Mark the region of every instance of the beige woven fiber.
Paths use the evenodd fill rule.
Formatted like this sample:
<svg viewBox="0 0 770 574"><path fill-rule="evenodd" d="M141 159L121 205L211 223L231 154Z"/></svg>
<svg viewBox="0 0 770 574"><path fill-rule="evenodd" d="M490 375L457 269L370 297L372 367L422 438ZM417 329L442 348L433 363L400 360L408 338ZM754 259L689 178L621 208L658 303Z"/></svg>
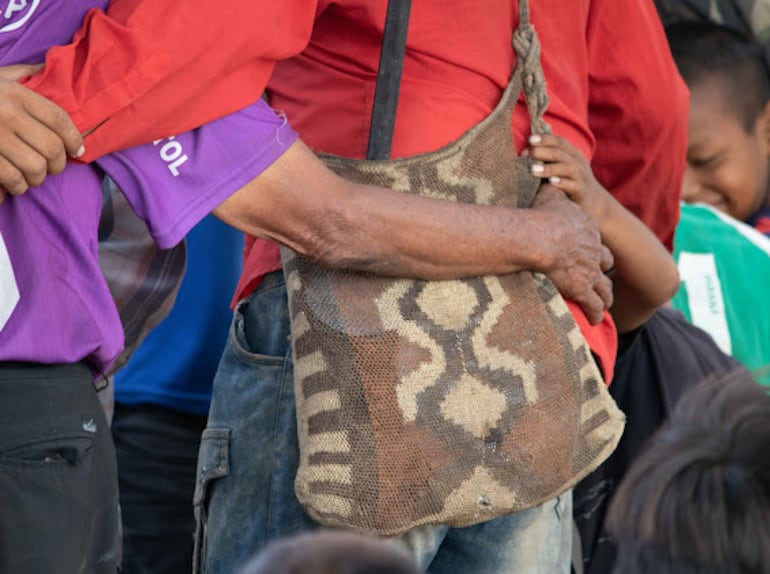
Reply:
<svg viewBox="0 0 770 574"><path fill-rule="evenodd" d="M540 504L569 489L610 455L622 433L624 417L610 397L585 342L561 296L545 276L528 272L441 282L396 279L325 269L285 248L282 255L289 296L301 458L295 485L297 496L311 516L323 524L383 535L396 535L422 524L469 525ZM518 157L512 143L511 114L523 87L535 131L547 130L541 116L548 102L539 64L539 43L529 23L526 1L522 1L520 24L513 38L519 64L501 101L491 115L452 144L436 152L394 161L359 161L327 156L321 157L331 169L349 180L389 187L399 191L469 203L527 208L535 197L541 181L531 176L529 160Z"/></svg>

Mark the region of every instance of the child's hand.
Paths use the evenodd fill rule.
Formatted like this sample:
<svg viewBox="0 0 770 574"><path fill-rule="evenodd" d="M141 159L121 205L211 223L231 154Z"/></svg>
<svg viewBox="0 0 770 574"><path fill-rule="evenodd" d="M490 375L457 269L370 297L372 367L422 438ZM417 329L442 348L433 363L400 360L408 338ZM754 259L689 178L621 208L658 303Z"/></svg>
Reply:
<svg viewBox="0 0 770 574"><path fill-rule="evenodd" d="M587 161L581 153L575 147L562 137L549 134L532 135L529 140L530 146L526 153L533 159L541 163L535 163L532 167L532 175L546 179L553 186L562 190L588 213L599 219L607 192L595 178Z"/></svg>
<svg viewBox="0 0 770 574"><path fill-rule="evenodd" d="M578 150L562 138L552 135L538 135L530 138L530 147L522 153L539 162L532 165L532 175L544 178L547 184L542 186L538 199L549 186L557 187L598 223L602 241L614 256L614 269L612 273L613 305L610 309L619 332L629 332L643 324L657 308L671 298L679 286L679 280L676 263L657 237L638 219L615 199L594 177L590 165Z"/></svg>

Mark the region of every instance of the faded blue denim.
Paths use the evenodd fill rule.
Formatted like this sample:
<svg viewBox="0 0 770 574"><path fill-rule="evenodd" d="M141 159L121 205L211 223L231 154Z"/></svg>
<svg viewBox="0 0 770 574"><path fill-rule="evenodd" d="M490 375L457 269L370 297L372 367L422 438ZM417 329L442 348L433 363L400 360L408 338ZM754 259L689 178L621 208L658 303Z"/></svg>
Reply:
<svg viewBox="0 0 770 574"><path fill-rule="evenodd" d="M281 272L267 275L255 292L237 306L230 335L214 383L209 421L201 442L195 498L197 525L194 573L230 574L273 539L319 527L304 511L294 495L293 484L299 460L286 292ZM437 574L568 573L570 568L572 499L570 492L539 507L468 528L421 527L399 538L412 552L425 570Z"/></svg>

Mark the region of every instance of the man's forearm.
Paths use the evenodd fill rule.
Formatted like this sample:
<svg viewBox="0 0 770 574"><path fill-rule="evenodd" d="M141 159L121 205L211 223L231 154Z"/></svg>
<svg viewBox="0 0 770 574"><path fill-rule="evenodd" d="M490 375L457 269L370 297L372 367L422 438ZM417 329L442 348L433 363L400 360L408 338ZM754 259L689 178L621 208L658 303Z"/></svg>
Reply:
<svg viewBox="0 0 770 574"><path fill-rule="evenodd" d="M554 263L545 242L537 242L538 221L544 224L546 217L541 213L497 207L472 206L416 196L379 188L367 188L353 184L344 186L337 191L341 202L335 205L328 203L323 210L327 217L316 230L308 230L307 239L317 230L317 241L308 241L296 246L297 250L328 266L397 277L414 277L426 279L450 279L469 276L506 273L526 269L546 272Z"/></svg>
<svg viewBox="0 0 770 574"><path fill-rule="evenodd" d="M485 274L500 274L523 269L546 271L554 264L544 232L548 215L541 212L458 204L345 181L329 170L299 141L266 171L217 208L214 212L225 221L249 234L277 241L327 266L371 272L383 275L429 279L444 279Z"/></svg>
<svg viewBox="0 0 770 574"><path fill-rule="evenodd" d="M604 274L612 265L612 253L601 243L598 224L559 190L544 185L530 210L462 204L403 193L384 188L358 185L344 180L328 169L301 141L297 141L276 161L260 175L218 206L214 213L225 221L249 234L282 243L326 266L377 273L390 276L429 279L449 279L488 274L503 274L525 269L547 273L562 294L580 305L591 323L598 323L613 301L611 283Z"/></svg>

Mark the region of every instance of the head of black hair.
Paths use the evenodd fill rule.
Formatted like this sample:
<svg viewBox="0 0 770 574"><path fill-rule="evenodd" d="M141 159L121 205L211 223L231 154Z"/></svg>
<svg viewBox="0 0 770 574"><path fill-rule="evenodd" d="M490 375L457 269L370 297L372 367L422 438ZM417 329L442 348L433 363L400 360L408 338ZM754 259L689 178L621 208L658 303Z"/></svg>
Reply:
<svg viewBox="0 0 770 574"><path fill-rule="evenodd" d="M770 98L770 79L763 49L751 38L733 29L707 22L678 22L667 26L666 31L671 51L680 73L692 91L701 82L708 79L716 80L722 89L730 110L735 114L747 131L751 131Z"/></svg>
<svg viewBox="0 0 770 574"><path fill-rule="evenodd" d="M666 423L654 437L648 448L635 462L615 494L609 511L608 529L617 543L616 572L626 574L737 574L770 572L770 393L753 380L750 374L743 370L703 382L684 395Z"/></svg>

